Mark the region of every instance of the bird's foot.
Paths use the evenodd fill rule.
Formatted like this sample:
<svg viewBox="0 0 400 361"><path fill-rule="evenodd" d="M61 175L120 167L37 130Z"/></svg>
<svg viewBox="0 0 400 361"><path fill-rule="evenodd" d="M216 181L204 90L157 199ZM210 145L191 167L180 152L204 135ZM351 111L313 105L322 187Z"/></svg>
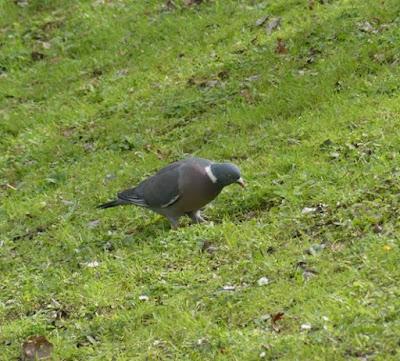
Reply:
<svg viewBox="0 0 400 361"><path fill-rule="evenodd" d="M203 218L199 210L195 212L191 212L188 214L191 219L192 219L193 223L202 223L206 222L206 219Z"/></svg>

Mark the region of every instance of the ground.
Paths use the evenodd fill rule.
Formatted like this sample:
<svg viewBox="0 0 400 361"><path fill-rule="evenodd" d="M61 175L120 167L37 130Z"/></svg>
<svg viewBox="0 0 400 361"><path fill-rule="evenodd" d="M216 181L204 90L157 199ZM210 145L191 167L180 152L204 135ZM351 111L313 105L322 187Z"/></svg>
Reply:
<svg viewBox="0 0 400 361"><path fill-rule="evenodd" d="M19 360L22 344L29 336L40 335L52 343L54 360L386 360L400 360L399 176L400 72L400 2L396 0L268 0L140 1L118 0L20 0L0 2L0 360ZM241 169L248 189L230 186L204 211L209 223L191 226L187 220L177 231L171 231L166 219L134 206L100 210L95 206L113 198L119 190L133 186L162 166L189 155L236 163Z"/></svg>

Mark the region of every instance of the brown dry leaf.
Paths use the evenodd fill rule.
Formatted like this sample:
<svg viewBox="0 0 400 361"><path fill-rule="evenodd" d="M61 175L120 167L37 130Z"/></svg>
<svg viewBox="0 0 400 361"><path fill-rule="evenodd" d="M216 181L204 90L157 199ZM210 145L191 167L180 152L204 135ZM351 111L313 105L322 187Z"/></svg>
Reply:
<svg viewBox="0 0 400 361"><path fill-rule="evenodd" d="M313 9L315 5L315 0L308 0L308 6L309 10L313 10Z"/></svg>
<svg viewBox="0 0 400 361"><path fill-rule="evenodd" d="M50 359L53 349L53 345L43 336L31 336L23 343L22 348L22 360L26 361L45 360Z"/></svg>
<svg viewBox="0 0 400 361"><path fill-rule="evenodd" d="M284 40L278 37L276 46L275 51L278 54L286 54L288 51L286 44Z"/></svg>
<svg viewBox="0 0 400 361"><path fill-rule="evenodd" d="M272 329L276 332L280 332L280 328L277 324L277 322L283 318L285 314L283 313L285 312L279 312L275 314L271 314L271 323Z"/></svg>

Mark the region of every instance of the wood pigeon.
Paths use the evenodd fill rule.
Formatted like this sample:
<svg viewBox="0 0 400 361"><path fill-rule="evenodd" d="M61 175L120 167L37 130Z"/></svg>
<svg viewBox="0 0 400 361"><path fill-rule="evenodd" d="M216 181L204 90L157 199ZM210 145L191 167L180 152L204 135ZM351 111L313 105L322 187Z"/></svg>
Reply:
<svg viewBox="0 0 400 361"><path fill-rule="evenodd" d="M172 228L177 229L180 217L187 215L196 223L205 222L200 213L200 209L217 197L224 187L233 183L237 183L244 187L245 185L240 173L238 167L230 163L215 163L209 160L200 158L193 157L172 163L158 171L157 173L141 182L137 187L125 190L119 193L116 200L98 206L98 208L107 208L121 205L132 204L147 208L166 217L170 222Z"/></svg>

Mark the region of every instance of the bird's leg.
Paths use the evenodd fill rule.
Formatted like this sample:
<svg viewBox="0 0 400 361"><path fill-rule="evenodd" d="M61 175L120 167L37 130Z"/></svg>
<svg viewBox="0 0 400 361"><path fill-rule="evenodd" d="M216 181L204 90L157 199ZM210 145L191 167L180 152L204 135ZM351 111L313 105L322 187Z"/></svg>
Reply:
<svg viewBox="0 0 400 361"><path fill-rule="evenodd" d="M169 217L167 217L171 225L171 228L175 230L179 227L179 218Z"/></svg>
<svg viewBox="0 0 400 361"><path fill-rule="evenodd" d="M191 218L194 223L202 223L207 221L201 216L201 214L200 210L196 210L198 211L188 212L189 217Z"/></svg>

